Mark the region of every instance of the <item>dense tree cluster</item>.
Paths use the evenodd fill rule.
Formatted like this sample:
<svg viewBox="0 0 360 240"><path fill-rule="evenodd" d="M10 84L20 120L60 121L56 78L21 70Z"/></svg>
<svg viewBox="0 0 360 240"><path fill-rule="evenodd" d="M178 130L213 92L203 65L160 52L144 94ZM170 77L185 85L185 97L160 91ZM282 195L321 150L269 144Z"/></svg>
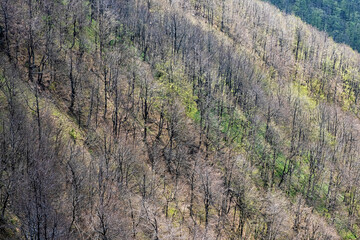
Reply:
<svg viewBox="0 0 360 240"><path fill-rule="evenodd" d="M360 154L359 135L359 55L347 47L336 44L328 37L291 16L286 16L268 4L250 0L238 1L86 0L55 1L51 0L1 0L0 132L0 211L0 237L32 239L334 239L359 236L359 161L356 157Z"/></svg>
<svg viewBox="0 0 360 240"><path fill-rule="evenodd" d="M304 21L314 26L323 31L326 31L329 35L333 37L335 41L348 44L358 51L360 51L360 41L359 36L360 32L360 4L355 0L318 0L314 1L304 0L267 0L281 9L289 13L293 13Z"/></svg>

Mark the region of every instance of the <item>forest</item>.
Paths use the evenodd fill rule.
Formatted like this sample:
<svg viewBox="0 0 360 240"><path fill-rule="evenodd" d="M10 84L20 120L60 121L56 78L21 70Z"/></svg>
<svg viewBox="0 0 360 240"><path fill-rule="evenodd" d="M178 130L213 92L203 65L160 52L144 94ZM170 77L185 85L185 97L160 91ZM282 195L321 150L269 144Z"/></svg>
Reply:
<svg viewBox="0 0 360 240"><path fill-rule="evenodd" d="M356 50L360 51L360 3L356 0L266 0L288 13L293 13L304 21L327 33L334 38L334 40L340 43L346 43Z"/></svg>
<svg viewBox="0 0 360 240"><path fill-rule="evenodd" d="M269 3L258 0L65 0L0 0L0 239L154 239L236 239L263 240L288 239L360 239L360 105L360 54L349 46L336 42L328 35L293 15L289 15ZM286 11L293 11L289 0Z"/></svg>

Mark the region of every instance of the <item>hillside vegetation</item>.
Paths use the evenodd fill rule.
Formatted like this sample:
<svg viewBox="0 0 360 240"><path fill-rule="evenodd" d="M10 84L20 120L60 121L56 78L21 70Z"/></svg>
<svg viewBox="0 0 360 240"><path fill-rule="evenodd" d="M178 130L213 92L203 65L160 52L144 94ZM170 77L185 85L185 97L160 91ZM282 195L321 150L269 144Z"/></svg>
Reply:
<svg viewBox="0 0 360 240"><path fill-rule="evenodd" d="M326 31L329 35L333 37L335 41L348 44L358 51L360 51L360 40L359 36L360 32L360 6L358 1L354 0L311 0L313 1L305 0L266 0L288 13L293 13L304 21L314 26L323 31Z"/></svg>
<svg viewBox="0 0 360 240"><path fill-rule="evenodd" d="M76 0L1 0L0 75L0 238L7 239L317 239L357 239L360 235L360 170L359 99L360 55L347 46L336 43L324 33L302 22L299 18L286 15L270 4L255 0L195 0Z"/></svg>

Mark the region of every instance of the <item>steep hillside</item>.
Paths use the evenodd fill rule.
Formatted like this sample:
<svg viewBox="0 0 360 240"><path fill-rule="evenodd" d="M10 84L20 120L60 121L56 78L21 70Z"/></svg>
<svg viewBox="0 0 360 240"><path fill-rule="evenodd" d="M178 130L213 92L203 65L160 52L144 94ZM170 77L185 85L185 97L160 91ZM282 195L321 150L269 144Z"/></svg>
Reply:
<svg viewBox="0 0 360 240"><path fill-rule="evenodd" d="M319 29L327 32L333 37L335 41L348 44L358 51L360 51L360 40L359 36L360 32L360 4L355 0L318 0L314 1L302 0L267 0L281 9L289 13L293 13L304 21L315 26Z"/></svg>
<svg viewBox="0 0 360 240"><path fill-rule="evenodd" d="M292 16L285 15L269 4L254 0L234 1L93 0L63 1L1 0L0 133L0 205L1 211L0 239L29 239L356 239L360 236L359 155L359 65L360 55L347 46L334 43L330 38Z"/></svg>

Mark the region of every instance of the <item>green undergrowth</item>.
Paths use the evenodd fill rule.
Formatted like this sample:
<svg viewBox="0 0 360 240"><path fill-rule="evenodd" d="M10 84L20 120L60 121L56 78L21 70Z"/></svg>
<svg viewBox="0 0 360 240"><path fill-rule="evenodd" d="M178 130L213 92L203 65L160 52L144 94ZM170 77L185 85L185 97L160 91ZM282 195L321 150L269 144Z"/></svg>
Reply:
<svg viewBox="0 0 360 240"><path fill-rule="evenodd" d="M230 113L228 109L229 108L225 108L222 113L220 120L220 128L222 133L226 135L227 139L231 141L236 143L237 145L241 145L244 134L244 127L243 127L246 122L246 118L245 117L240 110L236 109L232 112Z"/></svg>
<svg viewBox="0 0 360 240"><path fill-rule="evenodd" d="M20 221L18 217L11 213L6 213L4 217L5 218L0 218L0 239L20 239L20 231L19 229Z"/></svg>
<svg viewBox="0 0 360 240"><path fill-rule="evenodd" d="M316 109L317 106L317 102L311 97L311 93L308 88L308 87L297 82L293 82L293 86L292 86L294 93L295 91L295 96L297 95L301 100L306 108L311 111L312 110Z"/></svg>
<svg viewBox="0 0 360 240"><path fill-rule="evenodd" d="M159 100L165 100L172 104L174 99L178 98L181 102L185 108L186 114L188 117L197 121L199 113L196 102L197 97L193 95L192 91L192 87L187 80L184 74L182 69L174 68L175 70L171 71L172 67L170 62L164 62L166 63L156 65L155 70L156 70L155 77L157 79L160 86L165 91L159 91L161 92Z"/></svg>

